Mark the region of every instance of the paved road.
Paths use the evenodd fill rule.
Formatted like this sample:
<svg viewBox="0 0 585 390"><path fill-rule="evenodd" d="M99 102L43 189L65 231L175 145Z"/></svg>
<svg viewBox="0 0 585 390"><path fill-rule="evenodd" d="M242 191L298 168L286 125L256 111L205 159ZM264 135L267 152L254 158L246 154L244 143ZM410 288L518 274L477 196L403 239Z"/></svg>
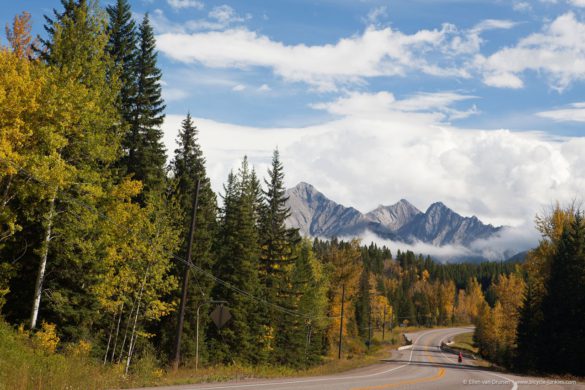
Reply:
<svg viewBox="0 0 585 390"><path fill-rule="evenodd" d="M547 383L535 384L537 380L546 381L546 379L532 378L499 373L476 367L471 360L464 359L463 365L457 362L457 356L440 350L439 345L459 333L469 332L471 328L449 328L423 331L409 335L413 341L412 348L393 352L392 357L378 364L346 373L328 376L269 380L245 380L211 384L159 387L158 390L236 390L240 389L279 390L375 390L405 388L412 389L465 389L469 390L492 389L551 389L578 389L585 390L585 384L555 384Z"/></svg>

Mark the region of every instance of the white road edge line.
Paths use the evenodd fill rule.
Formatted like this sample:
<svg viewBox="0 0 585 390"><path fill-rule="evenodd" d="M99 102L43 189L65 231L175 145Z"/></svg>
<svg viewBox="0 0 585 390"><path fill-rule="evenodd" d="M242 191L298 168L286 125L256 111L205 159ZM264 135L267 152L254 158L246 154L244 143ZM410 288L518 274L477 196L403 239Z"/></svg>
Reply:
<svg viewBox="0 0 585 390"><path fill-rule="evenodd" d="M265 383L245 384L237 384L221 386L184 388L187 390L206 390L221 389L244 388L266 386L275 386L282 385L306 383L328 381L367 378L385 374L407 366L411 364L414 349L411 349L410 357L408 363L388 370L371 374L337 378L322 378L301 380ZM441 331L442 329L434 330L425 332L419 335L413 343L412 346L416 345L420 338L430 333Z"/></svg>
<svg viewBox="0 0 585 390"><path fill-rule="evenodd" d="M518 383L515 381L509 378L496 374L492 373L488 371L480 370L488 375L492 375L498 377L507 381L513 384L511 390L517 390L518 388ZM446 336L442 338L439 344L442 345L443 341L450 336L455 334L459 334L459 332L457 333L451 333ZM444 354L440 348L439 346L439 348L441 353L447 360L451 360L451 358Z"/></svg>

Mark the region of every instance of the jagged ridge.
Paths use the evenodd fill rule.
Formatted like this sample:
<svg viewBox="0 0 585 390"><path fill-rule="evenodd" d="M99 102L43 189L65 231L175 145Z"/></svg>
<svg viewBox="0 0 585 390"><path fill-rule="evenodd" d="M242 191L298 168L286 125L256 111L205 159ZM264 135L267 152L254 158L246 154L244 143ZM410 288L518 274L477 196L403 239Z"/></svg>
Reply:
<svg viewBox="0 0 585 390"><path fill-rule="evenodd" d="M460 245L467 246L477 239L488 238L502 228L484 224L476 217L464 217L458 214L440 202L434 203L423 213L404 198L395 204L387 206L381 205L364 215L354 207L346 207L331 200L308 183L302 182L287 191L288 198L288 205L291 209L291 215L287 221L290 227L299 228L301 235L315 237L350 237L359 236L368 230L383 238L401 241L410 243L419 241L438 246L449 245Z"/></svg>

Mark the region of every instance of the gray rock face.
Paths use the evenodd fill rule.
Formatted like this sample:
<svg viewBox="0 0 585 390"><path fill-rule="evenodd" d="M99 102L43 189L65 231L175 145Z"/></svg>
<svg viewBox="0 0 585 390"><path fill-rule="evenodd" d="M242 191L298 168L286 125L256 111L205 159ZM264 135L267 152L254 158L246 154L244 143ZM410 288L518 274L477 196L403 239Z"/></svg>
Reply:
<svg viewBox="0 0 585 390"><path fill-rule="evenodd" d="M288 201L288 205L291 209L291 215L287 221L288 225L299 229L301 234L305 236L316 237L324 237L328 238L333 237L356 235L365 230L365 226L370 222L357 210L351 207L345 207L327 198L310 184L302 182L287 191Z"/></svg>
<svg viewBox="0 0 585 390"><path fill-rule="evenodd" d="M422 212L406 200L402 199L398 203L388 206L382 205L364 215L353 207L346 207L331 200L308 183L300 183L287 191L288 205L291 209L291 215L287 221L288 225L299 229L303 236L328 238L335 237L350 237L359 236L368 230L383 238L412 243L419 241L438 246L453 244L466 246L475 240L481 238L486 238L502 229L483 224L477 217L463 217L439 202L431 205L426 212Z"/></svg>
<svg viewBox="0 0 585 390"><path fill-rule="evenodd" d="M366 214L366 217L370 220L381 224L393 231L397 231L404 226L410 223L414 218L423 213L405 199L401 199L398 203L390 206L386 206L380 205L375 209Z"/></svg>
<svg viewBox="0 0 585 390"><path fill-rule="evenodd" d="M491 225L486 225L474 216L472 217L463 217L450 209L440 202L431 205L425 213L415 216L410 223L400 228L398 235L408 242L416 241L420 241L438 246L453 244L467 246L477 239L486 238L499 231L501 228L496 228Z"/></svg>

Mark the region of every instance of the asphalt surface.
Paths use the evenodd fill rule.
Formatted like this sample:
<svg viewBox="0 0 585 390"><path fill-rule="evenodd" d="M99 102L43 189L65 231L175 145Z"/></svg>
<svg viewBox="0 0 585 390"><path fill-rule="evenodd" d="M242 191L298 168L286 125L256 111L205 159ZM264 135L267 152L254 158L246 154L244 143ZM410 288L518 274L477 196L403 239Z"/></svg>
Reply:
<svg viewBox="0 0 585 390"><path fill-rule="evenodd" d="M585 389L585 383L550 383L551 379L518 376L493 371L475 366L473 359L464 359L462 363L458 363L456 355L442 351L439 347L442 341L447 341L458 333L470 332L471 328L450 328L423 331L409 335L413 342L412 348L392 352L392 356L378 364L345 373L320 377L286 378L270 380L246 380L207 384L160 387L156 390L226 390L249 389L270 390L274 389L283 390L357 390L408 389L465 389L469 390L490 389L562 389Z"/></svg>

